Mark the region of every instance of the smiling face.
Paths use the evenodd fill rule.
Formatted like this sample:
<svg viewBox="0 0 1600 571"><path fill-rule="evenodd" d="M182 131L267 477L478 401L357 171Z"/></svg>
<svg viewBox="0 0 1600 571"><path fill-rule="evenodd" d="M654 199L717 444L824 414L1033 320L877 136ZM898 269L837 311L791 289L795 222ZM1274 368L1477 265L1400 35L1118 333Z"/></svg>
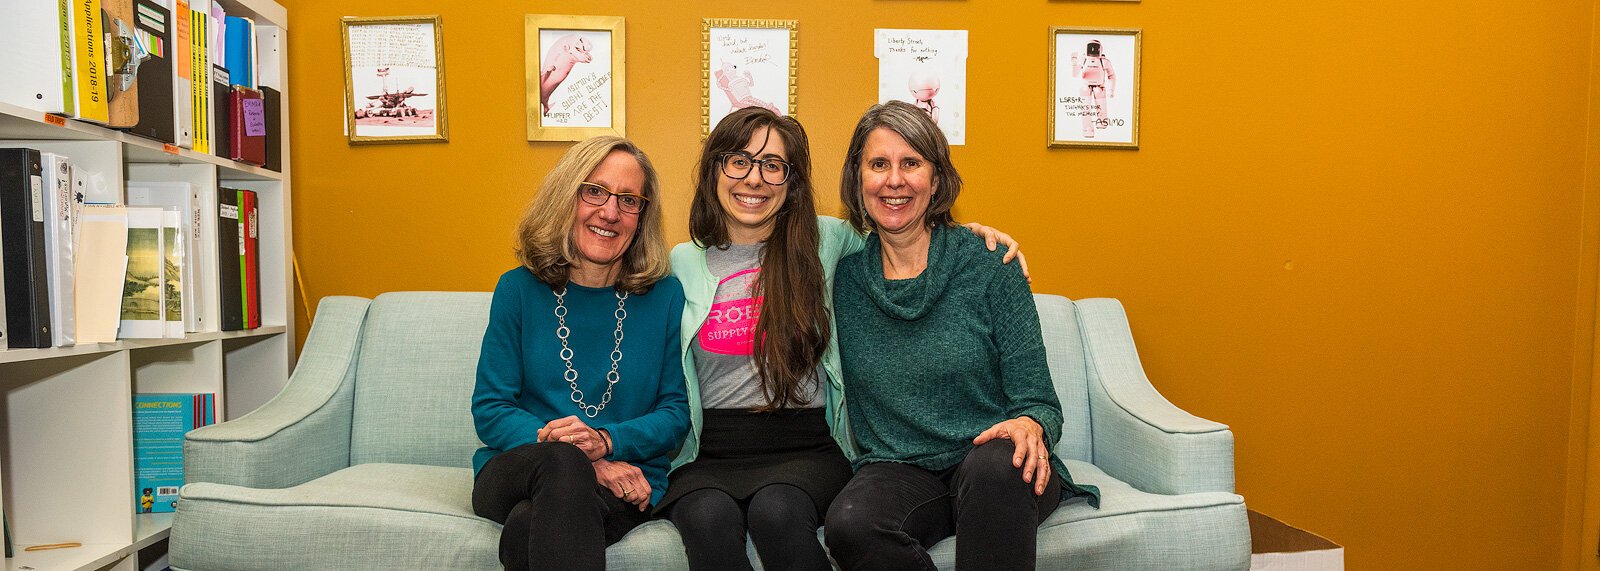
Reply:
<svg viewBox="0 0 1600 571"><path fill-rule="evenodd" d="M748 173L742 180L728 176L726 172L737 172L730 168L719 172L717 179L717 197L725 216L729 238L734 244L751 244L764 241L771 235L776 217L787 197L788 184L769 184L764 180L762 171L766 166L752 164ZM754 131L749 141L738 151L755 160L768 159L789 160L787 150L781 137L766 126ZM775 180L781 177L767 174Z"/></svg>
<svg viewBox="0 0 1600 571"><path fill-rule="evenodd" d="M608 196L605 204L597 206L586 203L575 192L572 198L576 203L576 213L571 235L579 257L569 279L581 285L598 287L608 285L615 280L623 255L631 244L638 228L641 215L625 213L619 207L617 197ZM611 151L584 181L601 185L615 193L633 193L643 195L646 176L638 161L630 154L621 150Z"/></svg>
<svg viewBox="0 0 1600 571"><path fill-rule="evenodd" d="M926 216L936 183L933 166L896 132L880 126L869 134L863 147L861 158L862 202L867 215L879 232L890 234L913 234L927 231Z"/></svg>

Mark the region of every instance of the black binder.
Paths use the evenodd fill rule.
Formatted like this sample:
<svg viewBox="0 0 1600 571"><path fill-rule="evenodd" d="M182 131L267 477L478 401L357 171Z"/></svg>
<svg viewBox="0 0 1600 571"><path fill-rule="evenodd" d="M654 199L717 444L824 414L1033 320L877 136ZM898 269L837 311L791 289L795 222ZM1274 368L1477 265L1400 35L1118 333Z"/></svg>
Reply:
<svg viewBox="0 0 1600 571"><path fill-rule="evenodd" d="M135 28L144 33L148 40L157 45L146 48L160 47L159 54L153 49L148 58L139 64L136 75L138 86L138 122L127 131L167 143L176 143L173 67L172 25L170 12L159 2L152 0L134 0Z"/></svg>
<svg viewBox="0 0 1600 571"><path fill-rule="evenodd" d="M46 228L43 210L43 168L39 151L33 149L9 148L0 150L0 247L3 251L6 331L6 347L11 348L48 348L52 346L44 240Z"/></svg>
<svg viewBox="0 0 1600 571"><path fill-rule="evenodd" d="M218 188L218 213L217 236L218 270L220 306L220 331L242 330L246 327L242 293L241 268L242 241L240 230L241 213L239 207L239 191L231 188Z"/></svg>
<svg viewBox="0 0 1600 571"><path fill-rule="evenodd" d="M265 168L277 172L281 172L281 94L274 88L262 86L260 90L263 96L264 112L266 123L265 147L266 145Z"/></svg>

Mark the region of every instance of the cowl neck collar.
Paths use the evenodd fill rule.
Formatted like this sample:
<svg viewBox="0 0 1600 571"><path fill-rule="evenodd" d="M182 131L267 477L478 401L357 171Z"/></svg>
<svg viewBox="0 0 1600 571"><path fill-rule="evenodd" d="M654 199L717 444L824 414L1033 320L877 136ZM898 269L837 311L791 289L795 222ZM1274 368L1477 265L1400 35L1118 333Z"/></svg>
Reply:
<svg viewBox="0 0 1600 571"><path fill-rule="evenodd" d="M972 256L971 248L961 248L957 243L962 233L943 226L934 226L931 230L927 267L918 277L900 280L885 279L883 272L883 246L879 232L869 234L863 254L865 263L854 266L856 282L863 284L868 297L886 314L899 320L917 320L927 315L947 291L954 269L965 265Z"/></svg>

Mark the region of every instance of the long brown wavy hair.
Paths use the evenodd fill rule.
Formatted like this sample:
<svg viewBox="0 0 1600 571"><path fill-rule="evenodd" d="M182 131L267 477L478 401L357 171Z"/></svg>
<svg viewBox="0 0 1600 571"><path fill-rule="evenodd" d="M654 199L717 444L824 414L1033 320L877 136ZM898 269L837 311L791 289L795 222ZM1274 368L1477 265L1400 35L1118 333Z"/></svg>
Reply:
<svg viewBox="0 0 1600 571"><path fill-rule="evenodd" d="M757 106L737 110L723 118L708 137L697 165L697 185L690 213L690 233L697 246L727 249L731 242L728 226L731 220L718 199L719 167L718 154L740 150L764 127L783 141L791 167L784 203L776 213L772 232L764 246L756 292L764 298L754 334L755 346L753 357L768 404L755 410L768 411L791 408L806 400L804 381L815 379L818 392L822 388L816 372L830 339L830 319L824 303L824 273L818 254L819 240L808 139L802 125L791 117L781 117ZM748 176L761 176L754 169Z"/></svg>

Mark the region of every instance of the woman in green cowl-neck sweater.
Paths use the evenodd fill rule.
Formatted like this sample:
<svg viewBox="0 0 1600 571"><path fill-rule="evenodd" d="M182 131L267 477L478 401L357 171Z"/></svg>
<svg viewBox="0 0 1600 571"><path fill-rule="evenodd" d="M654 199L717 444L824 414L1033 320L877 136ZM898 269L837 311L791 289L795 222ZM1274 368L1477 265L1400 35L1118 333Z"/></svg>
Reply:
<svg viewBox="0 0 1600 571"><path fill-rule="evenodd" d="M1083 495L1098 506L1096 489L1074 484L1062 463L1050 454L1059 437L1063 413L1051 383L1036 309L1026 279L1015 266L996 264L980 239L955 228L950 211L962 186L943 135L921 110L898 101L872 106L860 120L851 141L842 176L841 196L856 227L871 231L864 250L843 259L837 269L834 298L849 419L861 454L854 462L857 472L827 513L826 543L843 569L933 568L926 548L951 535L957 536L956 565L965 569L1029 569L1035 565L1036 528L1066 496Z"/></svg>

